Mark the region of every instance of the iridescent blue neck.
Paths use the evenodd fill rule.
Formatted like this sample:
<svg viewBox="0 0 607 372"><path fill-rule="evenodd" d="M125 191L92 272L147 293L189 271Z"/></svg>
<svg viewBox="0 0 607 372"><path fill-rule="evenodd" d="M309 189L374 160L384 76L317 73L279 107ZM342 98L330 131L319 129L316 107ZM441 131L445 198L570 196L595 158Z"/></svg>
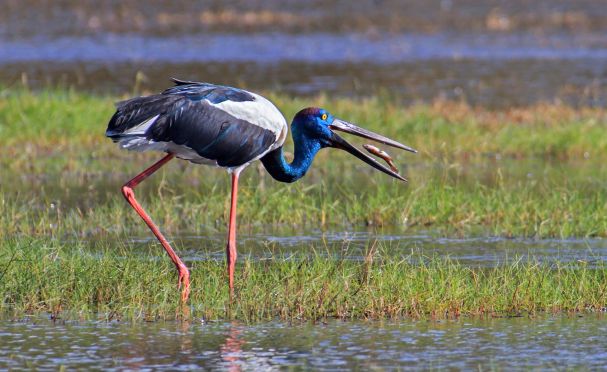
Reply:
<svg viewBox="0 0 607 372"><path fill-rule="evenodd" d="M285 182L290 183L295 181L304 176L311 165L316 153L322 148L319 142L296 136L294 131L293 135L295 144L294 157L293 161L289 164L284 157L283 148L282 146L270 152L261 158L263 165L273 178L281 182Z"/></svg>

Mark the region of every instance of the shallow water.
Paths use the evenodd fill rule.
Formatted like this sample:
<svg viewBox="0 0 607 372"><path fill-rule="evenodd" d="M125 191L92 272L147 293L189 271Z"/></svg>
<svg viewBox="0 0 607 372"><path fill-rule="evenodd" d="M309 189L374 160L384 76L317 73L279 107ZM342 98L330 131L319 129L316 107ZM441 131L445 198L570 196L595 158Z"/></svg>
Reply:
<svg viewBox="0 0 607 372"><path fill-rule="evenodd" d="M199 3L134 2L102 6L92 2L65 1L60 4L12 0L0 5L0 85L24 84L32 87L59 84L100 92L125 93L134 89L156 91L167 87L169 77L245 86L252 89L270 89L297 95L313 95L320 91L347 96L366 96L387 91L407 102L449 99L482 106L502 108L551 101L588 106L605 106L607 102L607 39L604 4L599 0L568 2L543 0L529 3L521 0L505 3L474 0L462 2L446 0L399 2L395 1L343 3L324 1L281 3L266 2L250 4L236 0L214 4Z"/></svg>
<svg viewBox="0 0 607 372"><path fill-rule="evenodd" d="M519 261L532 261L546 264L567 263L586 263L589 267L602 266L607 259L607 240L598 238L560 239L508 238L487 236L479 237L446 238L430 230L413 232L409 231L399 231L393 228L380 230L372 229L361 231L325 231L315 230L299 231L275 229L271 232L253 234L238 233L238 250L240 255L255 260L280 259L294 255L325 255L329 257L343 257L353 260L364 260L371 246L375 245L382 248L381 255L411 256L414 261L419 259L420 255L428 257L448 257L466 266L475 267L492 267ZM203 236L185 235L171 236L172 242L186 262L205 260L225 260L225 233L214 232ZM162 255L161 248L153 237L143 236L128 240L128 244L135 251L148 252L156 246L158 255Z"/></svg>
<svg viewBox="0 0 607 372"><path fill-rule="evenodd" d="M0 60L5 63L51 61L62 63L103 61L108 63L153 61L161 63L216 62L245 62L261 64L287 62L318 63L372 63L381 65L442 59L464 60L469 59L484 61L535 59L560 60L587 60L599 63L607 57L607 39L598 35L569 35L565 34L544 36L519 34L515 35L478 35L474 34L452 35L388 34L371 37L361 34L350 34L340 35L319 33L300 35L271 33L252 36L223 34L209 35L203 34L161 38L154 38L135 35L122 35L104 34L91 37L64 37L53 39L42 37L13 41L4 41L0 52Z"/></svg>
<svg viewBox="0 0 607 372"><path fill-rule="evenodd" d="M0 321L0 368L57 369L63 366L72 369L100 368L105 369L165 369L182 370L195 368L236 370L298 368L328 370L357 368L362 369L404 368L423 369L493 369L504 370L537 368L541 369L602 368L607 362L607 342L604 336L607 326L602 315L585 316L499 319L462 319L452 321L350 322L331 321L324 324L307 324L292 325L276 322L248 326L235 323L163 323L52 322L38 319L12 322Z"/></svg>

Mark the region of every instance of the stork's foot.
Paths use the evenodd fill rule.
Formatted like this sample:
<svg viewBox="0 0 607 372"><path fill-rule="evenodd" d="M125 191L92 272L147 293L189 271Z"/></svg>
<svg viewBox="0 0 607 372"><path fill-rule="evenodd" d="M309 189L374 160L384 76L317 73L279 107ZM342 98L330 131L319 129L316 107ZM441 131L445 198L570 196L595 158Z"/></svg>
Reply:
<svg viewBox="0 0 607 372"><path fill-rule="evenodd" d="M184 304L188 300L190 292L190 283L189 279L190 275L189 271L185 266L177 268L179 269L178 289L182 290L181 296L181 300Z"/></svg>

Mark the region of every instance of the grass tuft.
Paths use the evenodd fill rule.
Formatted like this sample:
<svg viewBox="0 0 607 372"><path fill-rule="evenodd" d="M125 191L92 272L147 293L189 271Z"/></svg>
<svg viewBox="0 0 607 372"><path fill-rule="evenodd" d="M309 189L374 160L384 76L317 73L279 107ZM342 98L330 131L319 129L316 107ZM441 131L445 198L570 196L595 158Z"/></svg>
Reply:
<svg viewBox="0 0 607 372"><path fill-rule="evenodd" d="M239 319L248 322L277 319L290 320L414 318L442 318L462 316L516 316L524 314L571 312L603 309L606 304L607 267L600 263L598 267L589 268L586 264L544 264L519 260L493 268L469 268L447 258L427 257L417 254L405 256L389 255L379 246L363 262L346 257L330 259L321 254L297 255L284 259L261 260L243 259L237 268L235 297L231 304L228 297L226 272L223 261L198 261L192 264L192 290L190 302L185 309L180 306L174 268L169 261L156 256L145 256L107 246L98 248L93 253L76 244L69 248L59 243L33 240L26 244L22 241L3 242L0 269L3 276L0 286L0 311L10 314L49 312L53 317L146 320L184 318L203 318L207 320Z"/></svg>

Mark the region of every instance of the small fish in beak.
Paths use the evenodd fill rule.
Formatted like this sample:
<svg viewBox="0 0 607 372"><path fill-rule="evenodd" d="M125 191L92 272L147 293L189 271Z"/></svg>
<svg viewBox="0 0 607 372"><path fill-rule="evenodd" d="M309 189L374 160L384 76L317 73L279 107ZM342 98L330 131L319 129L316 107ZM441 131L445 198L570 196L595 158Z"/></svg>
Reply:
<svg viewBox="0 0 607 372"><path fill-rule="evenodd" d="M330 146L341 149L346 151L373 167L393 177L402 181L407 182L406 178L400 175L390 156L386 153L373 146L371 151L368 147L364 149L381 157L384 161L388 162L389 168L385 166L372 157L366 154L346 141L333 131L340 131L371 140L390 146L414 153L418 153L415 149L381 135L359 127L351 123L335 118L329 126L332 132L331 142Z"/></svg>
<svg viewBox="0 0 607 372"><path fill-rule="evenodd" d="M382 150L377 147L370 144L364 144L363 147L370 153L379 157L385 161L389 166L392 171L396 173L399 173L398 169L395 165L392 158L387 152Z"/></svg>

